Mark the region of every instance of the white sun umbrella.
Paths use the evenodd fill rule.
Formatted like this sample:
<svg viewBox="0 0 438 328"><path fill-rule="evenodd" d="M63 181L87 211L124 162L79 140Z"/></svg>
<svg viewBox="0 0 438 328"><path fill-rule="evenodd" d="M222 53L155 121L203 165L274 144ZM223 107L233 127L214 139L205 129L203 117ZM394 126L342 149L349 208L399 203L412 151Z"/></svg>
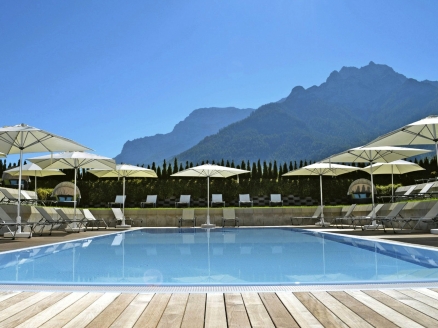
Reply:
<svg viewBox="0 0 438 328"><path fill-rule="evenodd" d="M416 145L434 144L437 157L437 164L438 162L438 115L433 115L407 125L377 138L366 145L364 147L387 146Z"/></svg>
<svg viewBox="0 0 438 328"><path fill-rule="evenodd" d="M392 162L386 163L376 163L366 167L362 169L362 170L367 172L371 174L371 169L373 174L373 175L378 174L391 174L392 196L394 198L394 188L393 175L396 174L401 175L399 174L404 174L416 171L425 170L425 169L415 163L403 160L397 160Z"/></svg>
<svg viewBox="0 0 438 328"><path fill-rule="evenodd" d="M157 178L155 171L145 168L131 165L127 164L117 164L115 169L91 169L87 171L95 175L100 178L113 178L117 177L118 178L123 177L123 196L125 196L125 177L138 178ZM122 205L123 207L123 219L122 226L126 226L125 222L124 211L125 206L124 201Z"/></svg>
<svg viewBox="0 0 438 328"><path fill-rule="evenodd" d="M77 175L77 169L82 168L92 168L111 169L115 169L116 165L114 159L84 152L64 152L27 159L31 162L36 164L42 168L51 169L74 169L74 182L76 187ZM74 216L76 219L76 188L74 188Z"/></svg>
<svg viewBox="0 0 438 328"><path fill-rule="evenodd" d="M45 152L68 151L79 151L92 150L74 141L25 124L21 124L13 126L7 126L0 128L0 152L7 154L20 154L20 166L19 181L21 182L21 170L23 153L38 153ZM19 183L18 188L17 217L17 223L21 223L20 209L21 201L21 183ZM29 233L21 234L21 227L18 225L17 236L25 236Z"/></svg>
<svg viewBox="0 0 438 328"><path fill-rule="evenodd" d="M376 163L388 163L396 160L415 156L429 152L429 150L388 146L383 146L379 147L361 147L353 148L338 154L331 156L321 162L333 162L356 163L369 163L370 165ZM373 229L377 227L375 218L376 216L374 205L374 193L373 172L372 167L370 171L371 177L371 182L372 190L371 194L372 198L372 213L371 217L373 221L371 227L365 227Z"/></svg>
<svg viewBox="0 0 438 328"><path fill-rule="evenodd" d="M60 175L66 175L58 169L43 169L37 165L33 163L29 163L22 166L22 172L21 170L22 175L32 176L35 177L35 194L37 191L37 177L42 177ZM20 167L16 167L5 171L3 171L13 176L19 175Z"/></svg>
<svg viewBox="0 0 438 328"><path fill-rule="evenodd" d="M233 176L250 172L250 171L227 167L211 164L202 165L190 168L184 170L171 175L173 177L207 177L207 219L206 224L202 225L202 227L207 228L212 228L216 225L210 223L209 206L209 178L225 178Z"/></svg>
<svg viewBox="0 0 438 328"><path fill-rule="evenodd" d="M294 170L287 173L283 174L283 176L320 176L320 188L321 214L321 221L315 225L328 226L331 224L324 222L323 206L323 197L322 180L322 176L336 176L358 170L358 168L356 167L349 166L331 163L325 163L320 162L308 165L299 169Z"/></svg>

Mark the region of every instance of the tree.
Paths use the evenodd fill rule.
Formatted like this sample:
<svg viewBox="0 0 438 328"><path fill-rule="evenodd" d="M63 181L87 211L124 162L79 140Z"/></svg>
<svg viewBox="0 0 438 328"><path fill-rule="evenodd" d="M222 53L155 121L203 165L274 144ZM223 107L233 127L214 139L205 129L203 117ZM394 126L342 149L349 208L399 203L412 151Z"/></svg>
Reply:
<svg viewBox="0 0 438 328"><path fill-rule="evenodd" d="M174 164L172 173L174 174L178 172L178 162L176 157L174 160Z"/></svg>

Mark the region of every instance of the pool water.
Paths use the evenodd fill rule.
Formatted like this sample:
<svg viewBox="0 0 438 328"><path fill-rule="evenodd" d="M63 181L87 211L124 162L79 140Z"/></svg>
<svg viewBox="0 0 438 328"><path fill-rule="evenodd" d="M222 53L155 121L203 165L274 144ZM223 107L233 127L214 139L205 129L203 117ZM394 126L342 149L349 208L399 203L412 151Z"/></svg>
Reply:
<svg viewBox="0 0 438 328"><path fill-rule="evenodd" d="M438 281L438 250L370 240L314 231L289 228L235 228L206 230L189 228L179 229L163 229L157 228L131 231L16 251L0 253L0 279L2 283L19 284L135 285L272 285L378 283Z"/></svg>

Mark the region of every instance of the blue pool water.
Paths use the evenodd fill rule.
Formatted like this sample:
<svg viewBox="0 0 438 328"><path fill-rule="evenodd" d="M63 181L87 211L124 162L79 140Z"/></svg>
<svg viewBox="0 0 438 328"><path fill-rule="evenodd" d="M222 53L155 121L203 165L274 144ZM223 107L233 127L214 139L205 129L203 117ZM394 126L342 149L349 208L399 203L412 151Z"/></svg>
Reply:
<svg viewBox="0 0 438 328"><path fill-rule="evenodd" d="M334 234L288 228L238 228L205 230L188 228L184 229L144 229L11 252L0 253L0 279L2 283L19 284L162 285L268 285L377 283L438 281L438 252L432 249L411 247L393 243L377 242L359 238L352 238Z"/></svg>

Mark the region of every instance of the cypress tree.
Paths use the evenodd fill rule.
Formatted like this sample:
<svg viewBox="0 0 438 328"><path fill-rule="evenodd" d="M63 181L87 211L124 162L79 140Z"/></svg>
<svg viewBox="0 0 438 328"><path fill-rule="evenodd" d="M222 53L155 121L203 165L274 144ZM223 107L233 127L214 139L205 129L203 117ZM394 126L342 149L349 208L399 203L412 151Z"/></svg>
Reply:
<svg viewBox="0 0 438 328"><path fill-rule="evenodd" d="M163 178L167 178L167 164L165 159L164 158L162 172L162 176Z"/></svg>
<svg viewBox="0 0 438 328"><path fill-rule="evenodd" d="M231 162L231 168L235 168L235 165L233 159Z"/></svg>
<svg viewBox="0 0 438 328"><path fill-rule="evenodd" d="M174 159L173 174L178 172L178 165L177 158Z"/></svg>
<svg viewBox="0 0 438 328"><path fill-rule="evenodd" d="M170 163L168 164L167 173L167 177L170 177L172 173L172 167Z"/></svg>
<svg viewBox="0 0 438 328"><path fill-rule="evenodd" d="M182 165L182 164L181 162L179 169L179 171L183 171L184 169Z"/></svg>
<svg viewBox="0 0 438 328"><path fill-rule="evenodd" d="M221 164L221 166L225 166L224 159L222 159L221 162L220 166Z"/></svg>
<svg viewBox="0 0 438 328"><path fill-rule="evenodd" d="M265 179L269 178L269 174L268 167L266 161L263 161L263 167L262 174L262 178Z"/></svg>
<svg viewBox="0 0 438 328"><path fill-rule="evenodd" d="M159 166L156 171L158 179L159 178L163 177L162 176L161 168Z"/></svg>
<svg viewBox="0 0 438 328"><path fill-rule="evenodd" d="M226 162L226 167L230 167L230 164L228 160Z"/></svg>
<svg viewBox="0 0 438 328"><path fill-rule="evenodd" d="M246 165L243 159L240 166L240 167L242 170L246 170Z"/></svg>
<svg viewBox="0 0 438 328"><path fill-rule="evenodd" d="M296 170L298 168L297 165L296 161L294 161L294 170Z"/></svg>
<svg viewBox="0 0 438 328"><path fill-rule="evenodd" d="M257 178L262 178L263 176L263 172L260 160L260 158L257 163Z"/></svg>
<svg viewBox="0 0 438 328"><path fill-rule="evenodd" d="M257 167L255 162L253 162L251 173L251 178L255 179L256 178L258 177L257 171Z"/></svg>
<svg viewBox="0 0 438 328"><path fill-rule="evenodd" d="M185 169L188 169L189 167L189 163L187 160L186 163Z"/></svg>
<svg viewBox="0 0 438 328"><path fill-rule="evenodd" d="M276 160L274 160L273 171L273 178L276 179L278 178L278 171L277 164Z"/></svg>
<svg viewBox="0 0 438 328"><path fill-rule="evenodd" d="M283 174L287 173L288 171L286 163L284 163L283 166ZM291 161L290 165L293 169L292 165L292 162Z"/></svg>

